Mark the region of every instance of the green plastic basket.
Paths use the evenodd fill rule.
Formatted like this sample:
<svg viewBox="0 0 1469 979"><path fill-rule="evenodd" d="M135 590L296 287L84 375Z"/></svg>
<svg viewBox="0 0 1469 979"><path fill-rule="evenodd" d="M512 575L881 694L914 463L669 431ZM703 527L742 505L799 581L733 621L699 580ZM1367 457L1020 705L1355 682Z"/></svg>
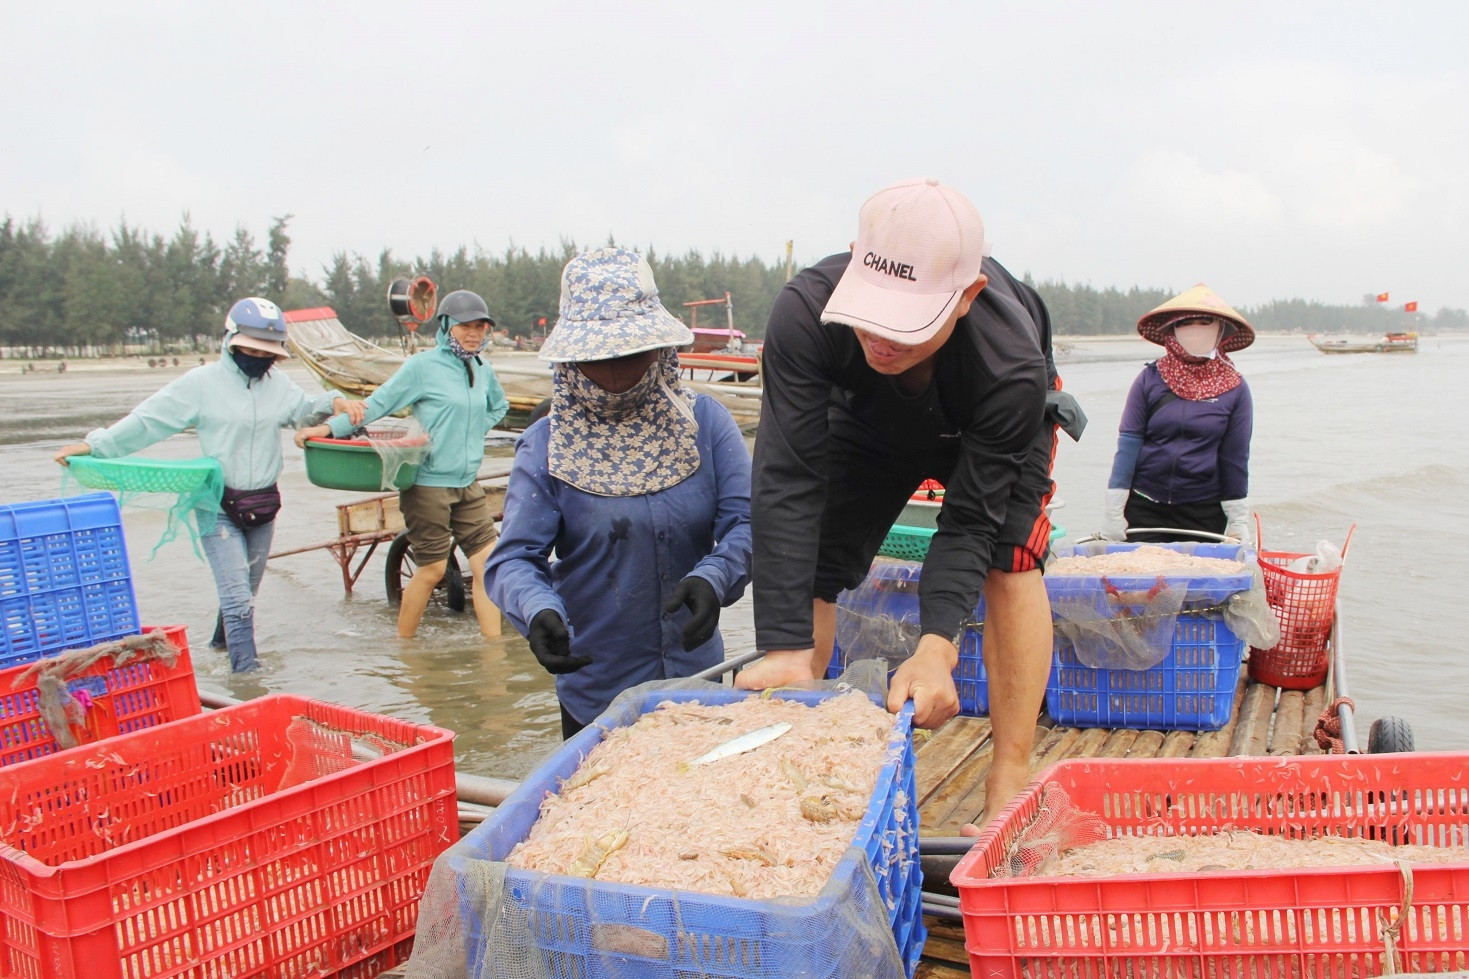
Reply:
<svg viewBox="0 0 1469 979"><path fill-rule="evenodd" d="M882 556L912 561L924 561L932 538L936 532L936 528L915 527L895 524L891 528L879 549L878 554ZM1053 545L1065 536L1066 528L1054 524L1048 542Z"/></svg>
<svg viewBox="0 0 1469 979"><path fill-rule="evenodd" d="M307 439L304 449L305 466L309 481L314 485L331 489L380 492L384 490L381 457L367 440ZM419 465L405 462L400 466L390 488L401 490L411 487L415 481Z"/></svg>
<svg viewBox="0 0 1469 979"><path fill-rule="evenodd" d="M884 540L878 552L881 556L913 561L921 561L925 558L932 538L936 532L936 528L929 528L900 525L893 525Z"/></svg>

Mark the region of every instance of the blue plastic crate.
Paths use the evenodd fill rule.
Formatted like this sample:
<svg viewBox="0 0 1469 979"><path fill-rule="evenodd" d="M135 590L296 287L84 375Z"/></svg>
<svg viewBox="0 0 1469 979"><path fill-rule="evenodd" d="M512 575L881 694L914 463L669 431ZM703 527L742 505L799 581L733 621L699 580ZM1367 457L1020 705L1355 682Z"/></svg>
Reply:
<svg viewBox="0 0 1469 979"><path fill-rule="evenodd" d="M1185 589L1182 609L1175 624L1170 647L1157 665L1145 671L1094 669L1083 664L1072 641L1058 634L1051 679L1047 689L1047 709L1059 724L1147 729L1217 730L1229 720L1244 645L1220 617L1218 606L1233 595L1253 587L1255 551L1238 544L1182 543L1155 544L1095 542L1056 549L1056 558L1123 553L1147 546L1188 553L1198 557L1237 561L1245 566L1236 574L1218 575L1185 568L1159 575L1047 575L1046 583L1056 621L1095 616L1109 618L1145 612L1145 596L1162 580L1168 587Z"/></svg>
<svg viewBox="0 0 1469 979"><path fill-rule="evenodd" d="M833 931L850 908L837 909L835 897L779 900L780 919L787 926L799 915L800 927L773 928L765 901L579 879L509 868L506 873L504 895L526 913L547 976L599 979L630 975L675 979L693 975L723 979L780 979L787 976L834 977L848 974L839 958L846 944ZM910 706L895 718L893 739L902 745L901 754L890 754L855 838L873 872L908 975L915 971L927 933L921 916L921 872L917 850L918 825ZM626 726L664 701L728 704L754 695L734 690L654 690L620 716L608 712L562 746L461 843L473 858L501 860L530 833L545 794L556 791L603 736L603 728ZM495 974L483 960L495 910L476 906L468 889L461 889L460 915L467 938L471 974ZM618 921L640 939L627 948L608 949L592 931L593 921ZM832 878L851 889L863 870L850 851L835 867ZM813 705L835 694L824 691L780 691L776 696ZM450 857L450 868L465 873Z"/></svg>
<svg viewBox="0 0 1469 979"><path fill-rule="evenodd" d="M837 603L839 617L845 614L870 615L879 610L899 623L907 623L916 632L919 622L919 584L921 564L914 562L885 562L873 564L868 579L881 595L848 590L839 596ZM953 674L960 701L960 714L964 716L987 715L989 706L986 672L982 652L982 630L971 627L964 630L959 646L959 661ZM845 649L837 642L826 675L828 679L835 679L854 661L882 656L883 650L874 648ZM973 614L977 622L983 622L984 602L982 595Z"/></svg>
<svg viewBox="0 0 1469 979"><path fill-rule="evenodd" d="M1177 618L1171 651L1157 666L1144 671L1094 669L1081 663L1071 641L1057 637L1055 658L1046 693L1047 711L1056 722L1067 726L1207 731L1221 729L1230 718L1244 644L1221 619L1181 613Z"/></svg>
<svg viewBox="0 0 1469 979"><path fill-rule="evenodd" d="M139 632L137 606L117 501L109 492L74 497L0 506L0 614L4 623L4 638L0 650L0 668L28 663L66 649L81 648Z"/></svg>

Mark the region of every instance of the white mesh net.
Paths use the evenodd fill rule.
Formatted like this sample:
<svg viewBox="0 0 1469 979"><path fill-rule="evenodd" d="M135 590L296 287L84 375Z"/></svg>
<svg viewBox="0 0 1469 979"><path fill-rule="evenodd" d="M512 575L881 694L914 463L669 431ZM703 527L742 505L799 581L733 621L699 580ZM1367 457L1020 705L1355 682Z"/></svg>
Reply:
<svg viewBox="0 0 1469 979"><path fill-rule="evenodd" d="M1044 875L1060 856L1074 849L1109 838L1109 826L1101 815L1075 806L1064 788L1054 782L1048 782L1042 787L1039 807L1032 821L1016 834L1006 849L1006 859L995 866L990 874L992 878L1023 877Z"/></svg>
<svg viewBox="0 0 1469 979"><path fill-rule="evenodd" d="M1057 640L1071 642L1080 663L1093 669L1144 671L1159 665L1172 651L1178 619L1181 615L1222 620L1235 635L1256 646L1278 642L1278 625L1265 600L1263 578L1253 552L1245 547L1190 542L1138 547L1096 540L1057 551L1069 559L1101 559L1120 553L1126 561L1155 551L1165 562L1150 573L1067 575L1049 573L1047 583ZM1168 557L1181 560L1198 557L1211 566L1167 566Z"/></svg>
<svg viewBox="0 0 1469 979"><path fill-rule="evenodd" d="M334 774L408 747L371 732L351 732L330 728L306 716L296 716L288 725L285 736L289 750L279 784L275 790L279 791Z"/></svg>
<svg viewBox="0 0 1469 979"><path fill-rule="evenodd" d="M836 646L841 667L860 659L880 658L886 662L888 670L893 670L913 654L920 636L919 599L921 563L882 557L877 557L863 582L840 596L837 607Z"/></svg>
<svg viewBox="0 0 1469 979"><path fill-rule="evenodd" d="M1256 648L1270 648L1279 641L1279 625L1266 600L1262 573L1252 551L1244 547L1186 542L1153 549L1182 557L1235 562L1234 569L1168 568L1149 574L1046 575L1056 639L1073 645L1079 662L1092 669L1145 671L1158 665L1171 653L1179 615L1221 619L1234 634ZM837 605L836 642L838 670L859 659L881 658L891 671L912 654L920 637L920 562L878 557L861 585L840 595ZM1062 549L1067 558L1099 558L1117 550L1136 546L1099 541ZM964 628L984 632L983 601Z"/></svg>
<svg viewBox="0 0 1469 979"><path fill-rule="evenodd" d="M428 454L431 447L428 435L416 418L410 416L405 419L393 419L391 423L380 423L367 427L364 434L370 445L381 459L381 490L397 489L400 472L404 466L417 466Z"/></svg>
<svg viewBox="0 0 1469 979"><path fill-rule="evenodd" d="M876 865L859 845L849 848L816 898L733 899L653 887L613 886L595 880L514 870L503 859L536 821L537 792L548 791L535 774L504 805L508 818L493 820L458 843L436 860L420 907L415 948L407 969L408 977L494 977L498 979L547 979L551 977L746 976L803 975L900 977L912 969L895 941L891 903L905 888L881 885L878 876L897 866L916 874L917 826L909 824L884 837ZM650 691L729 691L728 687L700 681L676 680L644 684L623 693L598 721L618 728L635 720ZM887 673L871 660L837 680L816 685L823 690L850 690L883 696ZM589 748L603 736L595 726L572 743ZM683 846L687 841L669 840L667 846ZM904 878L916 891L916 879Z"/></svg>

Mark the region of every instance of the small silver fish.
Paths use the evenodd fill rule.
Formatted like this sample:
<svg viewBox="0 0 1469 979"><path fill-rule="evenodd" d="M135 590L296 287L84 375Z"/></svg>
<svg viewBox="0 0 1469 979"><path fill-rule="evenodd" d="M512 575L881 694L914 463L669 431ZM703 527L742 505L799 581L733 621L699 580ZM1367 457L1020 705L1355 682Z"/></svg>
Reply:
<svg viewBox="0 0 1469 979"><path fill-rule="evenodd" d="M767 726L753 730L720 745L707 753L693 760L690 764L697 765L710 763L755 749L779 737L791 729L792 724L788 722L778 722Z"/></svg>

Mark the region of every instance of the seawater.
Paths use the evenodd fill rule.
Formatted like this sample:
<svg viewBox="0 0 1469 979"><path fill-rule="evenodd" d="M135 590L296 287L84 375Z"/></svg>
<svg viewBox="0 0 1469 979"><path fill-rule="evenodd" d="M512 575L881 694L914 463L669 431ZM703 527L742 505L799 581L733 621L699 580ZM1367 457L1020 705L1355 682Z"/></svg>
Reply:
<svg viewBox="0 0 1469 979"><path fill-rule="evenodd" d="M1256 411L1250 490L1270 550L1311 551L1323 538L1340 545L1355 523L1341 585L1349 690L1356 702L1359 739L1377 716L1398 715L1411 721L1420 750L1469 748L1463 701L1469 670L1463 653L1469 617L1460 589L1469 569L1463 532L1469 521L1469 442L1463 434L1457 387L1469 373L1469 337L1424 338L1417 354L1323 355L1301 337L1265 337L1234 357L1252 387ZM251 675L232 676L223 654L208 649L216 603L208 567L182 538L152 553L166 523L161 510L127 508L124 521L142 620L150 624L186 624L200 687L240 698L287 691L456 730L456 755L461 772L521 778L559 744L559 717L552 682L512 630L498 642L480 639L472 616L431 607L417 639L399 641L383 584L385 544L369 559L349 596L338 563L322 548L272 559L259 597L257 628L263 669ZM18 362L0 360L0 503L39 500L81 491L51 459L57 447L115 420L184 369L71 362L67 372L22 373ZM1097 529L1124 398L1135 375L1160 349L1133 338L1061 339L1057 358L1065 384L1087 410L1091 422L1079 444L1062 436L1055 471L1062 507L1053 515L1072 539ZM315 488L306 480L302 454L283 432L285 506L277 522L274 552L323 545L337 537L337 506L365 495ZM723 613L722 627L730 650L749 649L755 640L748 596ZM197 439L181 433L146 453L171 459L196 456ZM490 458L509 457L514 445L509 437L488 447ZM310 391L315 380L294 361L285 369Z"/></svg>

